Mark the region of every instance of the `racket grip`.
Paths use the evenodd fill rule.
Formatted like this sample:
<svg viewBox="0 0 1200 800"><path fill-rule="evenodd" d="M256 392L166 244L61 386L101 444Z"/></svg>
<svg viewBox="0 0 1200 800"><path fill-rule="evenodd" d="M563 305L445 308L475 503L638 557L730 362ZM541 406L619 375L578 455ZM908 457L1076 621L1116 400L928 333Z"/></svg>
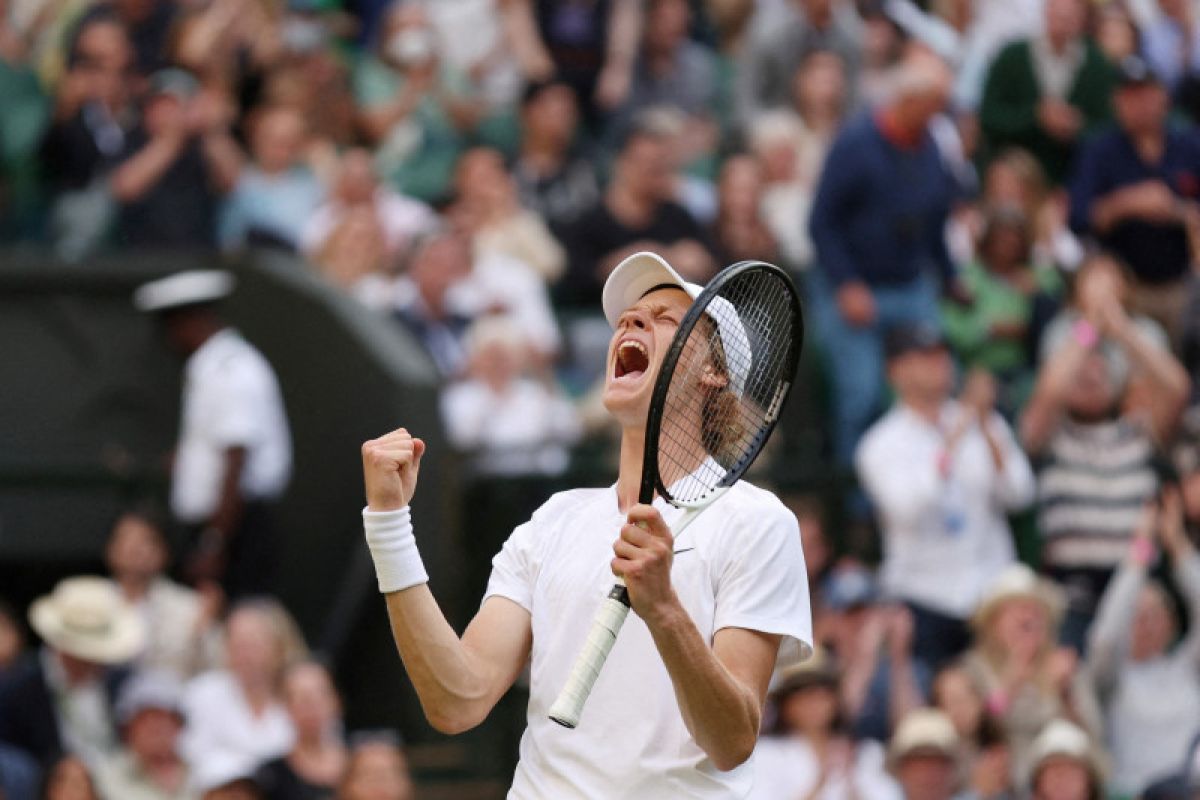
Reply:
<svg viewBox="0 0 1200 800"><path fill-rule="evenodd" d="M570 730L577 726L585 703L616 639L618 633L630 610L627 588L618 583L597 609L590 632L577 658L567 681L549 712L550 719Z"/></svg>

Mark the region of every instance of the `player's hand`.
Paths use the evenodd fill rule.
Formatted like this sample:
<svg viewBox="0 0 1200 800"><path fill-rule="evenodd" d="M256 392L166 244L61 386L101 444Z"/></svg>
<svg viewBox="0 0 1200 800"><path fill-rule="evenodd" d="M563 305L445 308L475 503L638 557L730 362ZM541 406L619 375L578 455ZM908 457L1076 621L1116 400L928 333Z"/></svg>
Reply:
<svg viewBox="0 0 1200 800"><path fill-rule="evenodd" d="M673 560L673 536L658 510L649 505L639 504L632 508L613 548L615 556L611 563L613 573L624 580L628 590L632 609L649 624L678 606L678 601L671 586L670 573Z"/></svg>
<svg viewBox="0 0 1200 800"><path fill-rule="evenodd" d="M421 439L413 437L406 429L400 428L377 439L367 441L362 447L364 479L368 508L373 511L387 511L399 509L409 504L416 488L421 458L425 451L425 444Z"/></svg>

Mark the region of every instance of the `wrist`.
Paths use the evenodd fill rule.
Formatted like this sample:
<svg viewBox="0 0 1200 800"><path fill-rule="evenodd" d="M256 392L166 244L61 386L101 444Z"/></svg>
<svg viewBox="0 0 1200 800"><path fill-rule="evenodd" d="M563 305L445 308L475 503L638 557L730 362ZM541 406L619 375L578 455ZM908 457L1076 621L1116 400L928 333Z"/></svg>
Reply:
<svg viewBox="0 0 1200 800"><path fill-rule="evenodd" d="M395 510L380 511L366 508L362 513L365 537L375 566L377 581L380 592L386 594L403 590L429 581L417 548L408 505Z"/></svg>
<svg viewBox="0 0 1200 800"><path fill-rule="evenodd" d="M1132 542L1130 548L1130 558L1136 564L1143 567L1148 567L1153 561L1156 555L1156 548L1154 542L1150 538L1143 536L1137 536Z"/></svg>
<svg viewBox="0 0 1200 800"><path fill-rule="evenodd" d="M643 620L652 631L667 631L676 628L687 616L672 588L666 597L651 605L642 616Z"/></svg>

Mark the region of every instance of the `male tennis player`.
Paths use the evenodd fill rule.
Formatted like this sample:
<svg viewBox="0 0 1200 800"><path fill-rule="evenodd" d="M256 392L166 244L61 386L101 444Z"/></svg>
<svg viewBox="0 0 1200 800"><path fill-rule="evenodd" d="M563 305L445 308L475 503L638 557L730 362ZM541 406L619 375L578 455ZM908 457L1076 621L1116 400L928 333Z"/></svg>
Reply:
<svg viewBox="0 0 1200 800"><path fill-rule="evenodd" d="M462 732L481 722L531 658L531 687L528 720L510 798L744 798L753 784L752 755L768 684L777 660L790 663L807 655L811 641L811 618L806 574L795 517L771 494L740 481L690 526L675 547L668 527L683 512L662 502L637 505L647 415L656 375L681 320L701 288L687 283L656 254L638 253L624 260L609 277L602 296L605 313L613 327L603 399L622 429L619 476L615 486L558 493L514 532L496 558L482 607L460 639L449 626L429 590L408 517L425 443L401 429L362 445L367 503L363 522L399 652L431 724L445 732ZM567 730L548 719L548 710L568 676L598 604L611 587L614 573L625 579L633 609L594 688L577 729Z"/></svg>

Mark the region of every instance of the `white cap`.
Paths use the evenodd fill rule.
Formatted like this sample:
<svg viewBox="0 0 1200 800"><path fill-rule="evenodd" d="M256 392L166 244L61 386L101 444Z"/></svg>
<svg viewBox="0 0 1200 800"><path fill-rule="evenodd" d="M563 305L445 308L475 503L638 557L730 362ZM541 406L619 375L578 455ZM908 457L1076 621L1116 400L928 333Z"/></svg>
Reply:
<svg viewBox="0 0 1200 800"><path fill-rule="evenodd" d="M224 298L232 293L235 283L233 276L229 272L218 270L190 270L180 272L142 285L134 292L133 301L136 308L144 312L157 312L192 305L211 302Z"/></svg>
<svg viewBox="0 0 1200 800"><path fill-rule="evenodd" d="M1051 721L1042 729L1034 740L1030 749L1030 761L1032 765L1030 776L1035 781L1040 770L1052 759L1063 759L1075 761L1087 769L1094 783L1101 784L1105 778L1105 767L1088 734L1082 728L1067 720L1059 718Z"/></svg>
<svg viewBox="0 0 1200 800"><path fill-rule="evenodd" d="M607 319L614 329L621 315L653 288L673 285L683 290L694 300L702 293L702 287L683 278L660 256L652 252L644 251L627 256L610 274L603 289L602 306ZM753 351L744 327L730 303L722 297L715 297L709 305L710 309L720 309L722 313L708 315L715 321L726 353L732 388L737 395L742 395L753 359Z"/></svg>

